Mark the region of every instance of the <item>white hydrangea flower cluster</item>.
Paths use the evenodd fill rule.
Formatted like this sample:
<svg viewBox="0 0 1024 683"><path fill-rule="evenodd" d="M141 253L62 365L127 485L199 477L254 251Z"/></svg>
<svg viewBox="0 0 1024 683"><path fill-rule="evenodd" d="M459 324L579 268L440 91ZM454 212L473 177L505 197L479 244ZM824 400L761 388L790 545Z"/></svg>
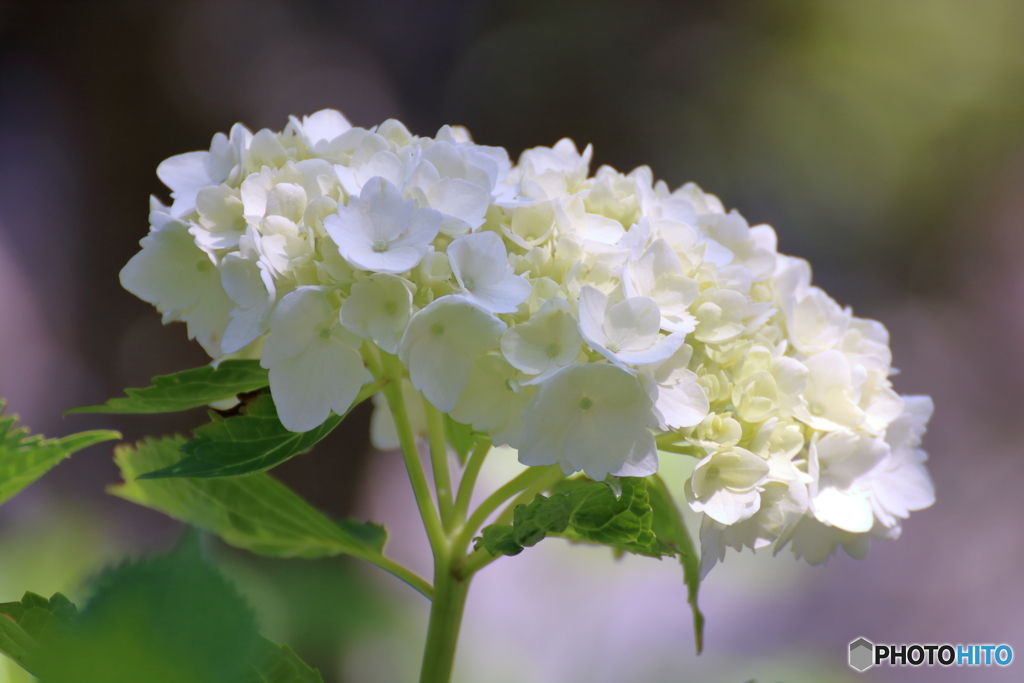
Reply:
<svg viewBox="0 0 1024 683"><path fill-rule="evenodd" d="M880 323L855 317L812 284L807 262L776 253L776 235L768 225L754 226L691 183L672 191L643 166L625 175L605 166L589 177L590 146L581 154L571 140L525 151L514 167L504 149L473 144L464 128L445 126L432 138L415 136L394 119L369 130L351 126L339 112L327 110L290 122L282 133L242 127L214 137L209 151L177 155L160 164L157 175L172 190L170 207L153 200L150 233L120 275L125 288L159 308L165 321L180 320L213 358L258 358L266 369L282 423L291 431L306 431L345 411L368 380L367 354L395 354L405 366L411 386L441 411L515 449L524 465L557 465L592 477L649 475L657 471L659 450L692 454L700 460L685 488L691 508L702 514L703 573L724 557L725 550L787 545L812 563L822 562L840 545L852 556L863 556L870 538L896 538L902 518L933 503L933 488L918 446L933 407L928 397L902 397L893 391L887 332ZM378 444L395 428L379 400L373 428Z"/></svg>

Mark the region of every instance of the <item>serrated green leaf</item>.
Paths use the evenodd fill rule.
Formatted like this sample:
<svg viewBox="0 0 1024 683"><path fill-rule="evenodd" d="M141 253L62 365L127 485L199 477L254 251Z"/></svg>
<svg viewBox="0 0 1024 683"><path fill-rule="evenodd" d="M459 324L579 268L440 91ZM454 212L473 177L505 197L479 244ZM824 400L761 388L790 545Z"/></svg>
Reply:
<svg viewBox="0 0 1024 683"><path fill-rule="evenodd" d="M357 533L355 520L336 524L317 511L288 488L265 473L227 478L205 479L137 479L140 473L170 466L177 461L185 441L182 437L170 437L158 440L150 439L133 446L124 445L115 449L115 459L126 482L107 489L113 494L216 533L228 544L268 556L314 558L347 554L363 557L379 555L386 535L382 527L364 524Z"/></svg>
<svg viewBox="0 0 1024 683"><path fill-rule="evenodd" d="M252 667L254 676L246 683L324 683L318 671L308 666L286 645L279 646L269 641L264 639L260 647L261 651L257 662Z"/></svg>
<svg viewBox="0 0 1024 683"><path fill-rule="evenodd" d="M288 431L280 421L272 397L269 393L260 394L243 407L239 415L226 418L214 414L212 422L196 429L192 440L186 443L181 450L188 456L168 467L140 475L141 479L230 477L265 471L311 448L330 433L354 407L375 393L380 387L379 381L364 386L346 413L340 416L332 413L324 423L310 431L299 433Z"/></svg>
<svg viewBox="0 0 1024 683"><path fill-rule="evenodd" d="M102 405L88 406L71 409L68 413L115 413L122 414L178 412L232 398L240 394L247 393L269 386L268 371L260 366L257 360L225 360L216 367L209 365L172 374L154 377L152 386L145 388L129 388L125 390L127 397L114 398Z"/></svg>
<svg viewBox="0 0 1024 683"><path fill-rule="evenodd" d="M606 545L618 552L628 552L656 557L675 554L675 550L659 540L651 529L653 518L645 478L620 478L621 492L619 498L607 483L578 478L558 484L550 497L538 494L531 503L515 508L512 526L493 526L485 528L476 547L485 549L493 555L500 554L513 555L551 535L578 542Z"/></svg>
<svg viewBox="0 0 1024 683"><path fill-rule="evenodd" d="M90 586L91 599L60 636L51 639L41 650L39 678L46 683L220 683L247 683L249 669L260 651L261 639L254 613L242 595L218 571L203 560L198 534L192 533L167 556L128 561L104 571Z"/></svg>
<svg viewBox="0 0 1024 683"><path fill-rule="evenodd" d="M28 428L17 426L18 415L0 415L0 503L5 502L73 453L96 443L121 438L120 432L105 430L98 430L83 432L60 438L46 439L40 435L28 436ZM0 399L0 414L5 409L5 402Z"/></svg>
<svg viewBox="0 0 1024 683"><path fill-rule="evenodd" d="M650 478L648 488L653 515L652 528L660 540L676 548L684 571L684 579L688 589L688 601L692 610L697 653L701 653L703 646L703 637L704 617L698 606L698 593L700 581L699 558L679 510L663 480L657 474Z"/></svg>
<svg viewBox="0 0 1024 683"><path fill-rule="evenodd" d="M475 446L476 438L470 425L464 424L453 420L449 415L445 414L444 417L446 438L449 445L455 453L460 463L464 465L469 454Z"/></svg>
<svg viewBox="0 0 1024 683"><path fill-rule="evenodd" d="M31 673L38 671L45 654L46 647L57 637L66 633L70 621L78 613L75 607L63 594L57 593L49 599L27 591L20 602L4 603L0 605L0 652L7 656Z"/></svg>
<svg viewBox="0 0 1024 683"><path fill-rule="evenodd" d="M58 593L49 599L27 592L20 602L0 604L0 651L46 683L180 683L323 683L319 673L304 663L289 647L276 645L258 634L255 617L245 600L221 574L202 560L197 537L193 533L168 556L128 562L103 572L92 584L93 596L81 614L67 598Z"/></svg>
<svg viewBox="0 0 1024 683"><path fill-rule="evenodd" d="M606 483L596 482L583 486L567 494L567 502L570 512L570 529L584 540L621 548L625 550L658 556L656 539L650 527L653 519L645 478L619 478L621 489L619 497Z"/></svg>
<svg viewBox="0 0 1024 683"><path fill-rule="evenodd" d="M493 556L504 555L513 556L522 552L524 547L515 540L513 527L509 525L490 525L482 529L482 535L474 540L474 546L476 550L484 549Z"/></svg>
<svg viewBox="0 0 1024 683"><path fill-rule="evenodd" d="M530 504L525 506L518 506L514 511L514 517L513 526L515 530L514 536L517 543L526 547L532 546L539 542L549 534L556 533L563 533L569 524L571 513L568 503L569 497L565 495L556 494L549 498L538 494Z"/></svg>

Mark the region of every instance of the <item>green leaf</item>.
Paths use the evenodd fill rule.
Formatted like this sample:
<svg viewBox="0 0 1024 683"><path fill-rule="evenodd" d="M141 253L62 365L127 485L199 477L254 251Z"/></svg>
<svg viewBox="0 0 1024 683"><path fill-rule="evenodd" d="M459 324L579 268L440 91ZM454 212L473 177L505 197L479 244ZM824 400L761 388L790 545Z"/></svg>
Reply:
<svg viewBox="0 0 1024 683"><path fill-rule="evenodd" d="M504 555L514 556L522 552L524 547L515 540L513 527L509 525L490 525L482 529L482 536L475 539L474 547L476 550L485 549L493 556Z"/></svg>
<svg viewBox="0 0 1024 683"><path fill-rule="evenodd" d="M563 533L569 525L571 513L568 504L568 496L564 494L557 494L548 499L539 493L529 505L519 506L514 510L514 516L513 527L515 531L515 541L525 547L532 546L544 539L549 533Z"/></svg>
<svg viewBox="0 0 1024 683"><path fill-rule="evenodd" d="M655 475L649 479L648 488L653 515L652 527L658 538L676 549L684 571L684 579L688 589L688 601L692 609L697 653L701 653L703 646L703 637L704 617L698 606L698 593L700 581L699 558L679 510L674 501L666 485L659 475Z"/></svg>
<svg viewBox="0 0 1024 683"><path fill-rule="evenodd" d="M105 430L98 430L83 432L60 438L46 439L39 435L28 436L28 428L17 426L17 415L0 415L0 503L5 502L73 453L96 443L121 438L120 432ZM0 399L0 414L6 403Z"/></svg>
<svg viewBox="0 0 1024 683"><path fill-rule="evenodd" d="M35 659L38 655L39 645L11 618L5 615L0 617L0 652L10 658L20 666L30 672L35 671Z"/></svg>
<svg viewBox="0 0 1024 683"><path fill-rule="evenodd" d="M370 522L361 522L349 518L341 520L337 523L343 530L362 543L362 545L378 554L382 554L384 546L387 540L387 530L381 525Z"/></svg>
<svg viewBox="0 0 1024 683"><path fill-rule="evenodd" d="M260 394L242 408L239 415L225 418L213 413L211 422L195 430L194 438L181 448L187 457L168 467L140 475L144 479L157 479L177 477L211 478L243 475L267 470L311 448L330 433L354 407L380 389L380 382L375 382L364 386L344 415L339 416L332 413L324 423L310 431L299 433L288 431L280 421L272 397L269 393Z"/></svg>
<svg viewBox="0 0 1024 683"><path fill-rule="evenodd" d="M252 683L323 683L317 671L309 667L286 646L278 646L259 635L254 614L244 599L222 575L202 559L198 535L190 534L167 556L124 563L101 574L91 588L92 598L80 614L74 605L59 592L49 599L27 592L20 602L0 604L0 651L46 683Z"/></svg>
<svg viewBox="0 0 1024 683"><path fill-rule="evenodd" d="M228 478L206 479L137 479L140 473L170 466L179 458L184 441L183 437L144 440L133 447L125 445L115 448L115 459L126 482L107 489L115 495L162 512L174 518L214 532L231 545L267 556L315 558L347 554L363 557L380 555L386 535L382 527L350 521L336 525L281 483L264 473Z"/></svg>
<svg viewBox="0 0 1024 683"><path fill-rule="evenodd" d="M525 547L533 546L548 536L556 536L573 541L606 545L620 552L628 552L656 557L675 554L675 550L659 540L652 531L653 516L645 478L620 478L621 493L618 497L607 483L578 478L559 484L549 498L539 493L531 503L515 508L512 526L492 526L485 528L477 544L492 554L516 555Z"/></svg>
<svg viewBox="0 0 1024 683"><path fill-rule="evenodd" d="M77 609L66 597L58 593L48 600L34 593L26 592L20 602L0 604L0 651L31 673L38 671L44 656L45 647L52 643L53 639L62 635L67 631L68 623L76 615Z"/></svg>
<svg viewBox="0 0 1024 683"><path fill-rule="evenodd" d="M534 500L521 514L524 541L531 522L547 525L547 533L576 541L607 545L619 550L656 557L674 554L672 550L658 541L651 529L653 517L648 494L646 478L619 478L622 493L616 498L616 492L604 482L586 482L581 479L573 488L554 495L561 498L568 514L568 524L562 529L557 528L562 522L562 517L556 515L550 504Z"/></svg>
<svg viewBox="0 0 1024 683"><path fill-rule="evenodd" d="M570 511L570 529L586 541L609 545L633 552L648 552L655 556L660 556L655 536L651 530L653 515L650 505L646 482L644 478L620 478L621 492L619 496L605 483L594 482L567 494L567 501Z"/></svg>
<svg viewBox="0 0 1024 683"><path fill-rule="evenodd" d="M125 390L127 397L114 398L102 405L79 407L67 412L72 413L162 413L182 411L235 397L239 394L248 393L268 386L268 371L259 366L259 362L254 360L225 360L216 367L209 365L172 374L154 377L153 386L141 389L129 388Z"/></svg>
<svg viewBox="0 0 1024 683"><path fill-rule="evenodd" d="M278 646L270 641L264 639L260 647L261 651L257 662L252 666L253 675L249 683L324 683L318 671L308 666L286 645Z"/></svg>
<svg viewBox="0 0 1024 683"><path fill-rule="evenodd" d="M262 641L253 611L231 583L202 559L198 534L190 534L170 555L127 562L103 572L90 588L92 597L62 635L51 640L41 651L39 678L46 683L166 683L185 681L192 683L247 683L252 663L257 660Z"/></svg>
<svg viewBox="0 0 1024 683"><path fill-rule="evenodd" d="M476 437L473 433L471 426L453 420L449 415L445 414L444 417L446 438L448 443L457 455L460 464L465 465L467 457L474 447L476 442Z"/></svg>

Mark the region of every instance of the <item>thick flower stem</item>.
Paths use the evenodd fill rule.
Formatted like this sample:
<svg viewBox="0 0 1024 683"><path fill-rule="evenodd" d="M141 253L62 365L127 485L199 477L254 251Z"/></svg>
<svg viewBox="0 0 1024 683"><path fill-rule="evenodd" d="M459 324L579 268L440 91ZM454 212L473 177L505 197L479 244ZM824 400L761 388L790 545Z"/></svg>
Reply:
<svg viewBox="0 0 1024 683"><path fill-rule="evenodd" d="M424 397L423 401L428 430L430 454L436 494L441 521L446 531L450 529L452 524L452 512L453 500L451 482L448 464L448 447L445 432L444 415Z"/></svg>
<svg viewBox="0 0 1024 683"><path fill-rule="evenodd" d="M390 354L382 353L383 374L391 381L383 390L394 420L407 470L421 516L434 556L446 556L448 551L448 543L425 476L410 423L402 390L402 366L398 358Z"/></svg>
<svg viewBox="0 0 1024 683"><path fill-rule="evenodd" d="M485 460L492 447L490 439L480 436L475 448L469 459L463 472L453 510L453 516L456 524L461 525L465 523L474 487Z"/></svg>
<svg viewBox="0 0 1024 683"><path fill-rule="evenodd" d="M420 683L449 683L451 676L462 618L471 577L459 578L454 574L446 561L442 559L435 564L435 590L432 603L420 679Z"/></svg>

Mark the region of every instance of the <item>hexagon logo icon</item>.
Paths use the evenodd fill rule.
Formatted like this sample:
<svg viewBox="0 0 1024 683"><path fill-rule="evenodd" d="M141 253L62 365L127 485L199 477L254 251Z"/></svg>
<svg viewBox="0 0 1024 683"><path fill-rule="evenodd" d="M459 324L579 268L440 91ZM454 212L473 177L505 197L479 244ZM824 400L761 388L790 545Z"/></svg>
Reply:
<svg viewBox="0 0 1024 683"><path fill-rule="evenodd" d="M860 672L864 671L873 665L873 651L874 647L871 642L862 637L850 643L849 648L849 665Z"/></svg>

